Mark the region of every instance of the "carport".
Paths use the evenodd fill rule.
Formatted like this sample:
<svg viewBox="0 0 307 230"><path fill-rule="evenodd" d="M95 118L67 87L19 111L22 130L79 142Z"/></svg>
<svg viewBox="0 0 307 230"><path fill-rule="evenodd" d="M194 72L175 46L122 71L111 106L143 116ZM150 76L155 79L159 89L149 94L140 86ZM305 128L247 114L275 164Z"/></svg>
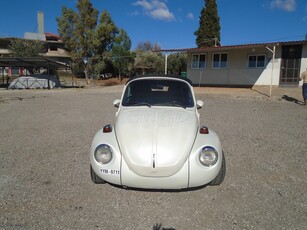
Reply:
<svg viewBox="0 0 307 230"><path fill-rule="evenodd" d="M11 67L11 68L15 67L28 68L46 68L47 70L47 74L50 74L50 70L58 70L59 68L70 69L72 68L66 63L58 61L58 58L48 57L0 57L0 67L2 67L2 71L3 85L8 84L9 78L9 76L6 83L5 82L4 70L3 68L7 67Z"/></svg>

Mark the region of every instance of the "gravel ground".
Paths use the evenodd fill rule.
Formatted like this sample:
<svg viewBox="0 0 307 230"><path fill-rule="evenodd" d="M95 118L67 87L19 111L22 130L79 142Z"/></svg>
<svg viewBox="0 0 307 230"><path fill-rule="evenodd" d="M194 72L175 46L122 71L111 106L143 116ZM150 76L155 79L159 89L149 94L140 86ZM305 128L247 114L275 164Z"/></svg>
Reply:
<svg viewBox="0 0 307 230"><path fill-rule="evenodd" d="M120 97L122 86L89 89L31 90L14 91L0 90L0 144L0 229L180 229L307 229L307 161L306 157L307 141L307 107L300 106L300 94L297 88L292 96L285 90L278 90L270 100L267 93L258 89L252 90L196 89L198 99L205 100L205 106L201 111L201 122L207 125L218 133L222 141L226 157L227 171L224 183L219 186L202 188L185 191L148 191L124 189L108 185L96 185L91 182L89 171L89 150L92 137L99 127L108 123L114 123L116 110L112 105L113 99Z"/></svg>

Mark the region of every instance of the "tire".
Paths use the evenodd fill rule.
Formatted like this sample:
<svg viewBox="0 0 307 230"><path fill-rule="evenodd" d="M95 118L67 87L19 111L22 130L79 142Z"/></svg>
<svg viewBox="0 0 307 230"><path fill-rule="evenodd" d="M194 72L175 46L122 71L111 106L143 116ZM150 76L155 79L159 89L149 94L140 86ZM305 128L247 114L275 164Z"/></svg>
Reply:
<svg viewBox="0 0 307 230"><path fill-rule="evenodd" d="M225 177L226 171L226 163L224 153L223 151L222 160L222 165L220 170L218 174L215 179L210 182L209 185L213 186L220 185L223 181Z"/></svg>
<svg viewBox="0 0 307 230"><path fill-rule="evenodd" d="M93 183L98 184L102 184L106 183L105 181L96 174L92 168L92 166L90 166L91 180L92 178Z"/></svg>

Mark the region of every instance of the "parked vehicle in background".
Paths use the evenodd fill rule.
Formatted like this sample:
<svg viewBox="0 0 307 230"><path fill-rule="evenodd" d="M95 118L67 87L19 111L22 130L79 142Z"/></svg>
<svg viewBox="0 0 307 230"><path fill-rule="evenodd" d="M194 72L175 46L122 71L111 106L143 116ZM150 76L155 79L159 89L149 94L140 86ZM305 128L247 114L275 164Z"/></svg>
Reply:
<svg viewBox="0 0 307 230"><path fill-rule="evenodd" d="M112 76L113 78L112 73L102 73L104 74L100 74L100 78L103 79L112 78Z"/></svg>

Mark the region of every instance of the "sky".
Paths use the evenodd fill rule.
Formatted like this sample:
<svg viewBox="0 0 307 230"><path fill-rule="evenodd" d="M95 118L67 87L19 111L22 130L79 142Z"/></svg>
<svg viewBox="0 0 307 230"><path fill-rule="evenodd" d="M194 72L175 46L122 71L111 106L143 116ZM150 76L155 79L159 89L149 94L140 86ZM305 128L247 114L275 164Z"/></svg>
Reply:
<svg viewBox="0 0 307 230"><path fill-rule="evenodd" d="M92 4L100 13L105 9L110 13L112 19L118 28L122 28L127 32L132 42L132 50L140 42L148 41L159 44L162 49L170 49L191 48L196 47L194 32L198 29L200 12L205 5L205 0L91 0ZM257 43L291 41L304 40L307 35L307 0L216 0L220 19L221 33L221 45L228 45L251 44ZM17 37L22 38L25 32L32 32L34 33L38 31L37 20L37 12L40 11L44 12L44 26L45 32L58 34L56 18L61 15L63 5L68 8L76 9L77 0L0 0L0 37Z"/></svg>

